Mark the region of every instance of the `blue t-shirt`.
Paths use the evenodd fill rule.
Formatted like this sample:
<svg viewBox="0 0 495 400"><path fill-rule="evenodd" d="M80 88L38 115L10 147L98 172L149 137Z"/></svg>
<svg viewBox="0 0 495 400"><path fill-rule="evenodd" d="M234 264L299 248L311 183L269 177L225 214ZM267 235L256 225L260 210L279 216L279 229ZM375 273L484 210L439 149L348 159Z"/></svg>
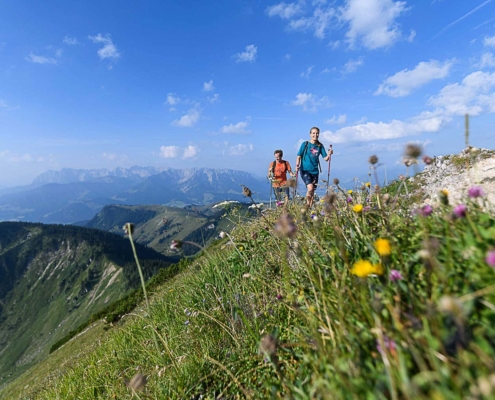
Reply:
<svg viewBox="0 0 495 400"><path fill-rule="evenodd" d="M302 170L311 174L316 175L319 173L318 167L319 157L321 154L324 158L328 156L326 152L323 145L319 146L308 141L304 141L301 145L297 155L302 157L301 166L301 170ZM307 142L307 147L305 146Z"/></svg>

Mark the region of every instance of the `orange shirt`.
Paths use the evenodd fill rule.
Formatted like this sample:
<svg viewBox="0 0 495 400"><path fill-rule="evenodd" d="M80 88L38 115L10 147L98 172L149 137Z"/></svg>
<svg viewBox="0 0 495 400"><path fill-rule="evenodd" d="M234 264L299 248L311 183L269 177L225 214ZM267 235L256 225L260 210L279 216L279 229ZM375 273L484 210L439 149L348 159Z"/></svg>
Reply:
<svg viewBox="0 0 495 400"><path fill-rule="evenodd" d="M275 168L273 172L273 179L272 181L273 187L278 187L285 186L287 181L287 172L291 172L292 170L289 162L283 160L280 162L274 161L270 164L268 173L271 174L273 166L273 163L275 163Z"/></svg>

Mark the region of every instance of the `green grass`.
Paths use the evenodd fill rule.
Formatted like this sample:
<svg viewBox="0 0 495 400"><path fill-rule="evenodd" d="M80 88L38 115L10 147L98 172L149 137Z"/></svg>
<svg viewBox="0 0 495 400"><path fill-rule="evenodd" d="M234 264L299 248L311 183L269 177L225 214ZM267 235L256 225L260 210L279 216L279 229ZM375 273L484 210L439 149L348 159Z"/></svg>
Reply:
<svg viewBox="0 0 495 400"><path fill-rule="evenodd" d="M296 203L266 212L263 217L239 224L230 236L206 251L181 273L155 289L151 296L151 311L140 305L117 326L98 339L98 345L74 349L67 365L49 364L51 356L41 365L36 383L20 391L22 383L1 394L5 398L63 399L126 398L202 398L399 399L431 399L491 398L495 393L492 383L495 373L495 271L484 259L495 247L495 221L491 213L482 211L483 199L464 199L468 210L465 217L453 217L453 207L439 206L428 216L412 216L401 190L396 204L386 203L383 194L373 194L369 211L355 212L369 194L355 191L350 204L340 194L334 204L320 203L311 212ZM149 377L145 389L135 394L125 383L139 371ZM376 239L385 239L392 249L387 256L386 246L376 247ZM370 275L358 268L367 262L375 273ZM155 349L152 330L157 334L160 354ZM402 278L393 282L390 274L399 271ZM67 344L53 355L66 354Z"/></svg>

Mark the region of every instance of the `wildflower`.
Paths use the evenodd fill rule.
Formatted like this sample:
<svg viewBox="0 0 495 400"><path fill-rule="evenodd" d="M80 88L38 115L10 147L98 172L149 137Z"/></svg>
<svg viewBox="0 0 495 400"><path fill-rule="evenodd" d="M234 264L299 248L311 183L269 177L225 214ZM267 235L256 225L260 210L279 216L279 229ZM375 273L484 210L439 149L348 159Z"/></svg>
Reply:
<svg viewBox="0 0 495 400"><path fill-rule="evenodd" d="M269 334L263 337L260 342L260 351L270 357L274 356L276 354L278 346L278 341L273 335Z"/></svg>
<svg viewBox="0 0 495 400"><path fill-rule="evenodd" d="M485 259L486 263L491 267L495 268L495 250L490 250L492 251L487 252L487 255Z"/></svg>
<svg viewBox="0 0 495 400"><path fill-rule="evenodd" d="M317 218L316 214L312 213L311 215L311 219L313 219Z"/></svg>
<svg viewBox="0 0 495 400"><path fill-rule="evenodd" d="M354 200L350 197L349 197L346 199L347 203L350 203Z"/></svg>
<svg viewBox="0 0 495 400"><path fill-rule="evenodd" d="M334 178L333 181L334 184L338 186L340 181L339 180L338 178Z"/></svg>
<svg viewBox="0 0 495 400"><path fill-rule="evenodd" d="M371 210L371 208L368 204L368 206L366 206L363 208L363 212L367 212Z"/></svg>
<svg viewBox="0 0 495 400"><path fill-rule="evenodd" d="M433 160L432 158L426 155L425 154L422 158L422 161L427 165L428 165L432 164Z"/></svg>
<svg viewBox="0 0 495 400"><path fill-rule="evenodd" d="M365 260L359 260L354 264L352 270L351 268L351 273L361 278L364 278L368 276L373 274L382 275L383 273L383 268L381 264L373 265L369 261Z"/></svg>
<svg viewBox="0 0 495 400"><path fill-rule="evenodd" d="M380 238L375 241L374 245L377 252L380 256L387 256L391 254L391 248L390 241L386 239Z"/></svg>
<svg viewBox="0 0 495 400"><path fill-rule="evenodd" d="M383 195L383 199L386 205L387 204L390 202L391 198L390 194L388 193L387 193Z"/></svg>
<svg viewBox="0 0 495 400"><path fill-rule="evenodd" d="M284 203L281 201L277 201L276 204L277 207L279 207L283 205Z"/></svg>
<svg viewBox="0 0 495 400"><path fill-rule="evenodd" d="M367 182L366 181L365 186L369 188L371 186L371 182Z"/></svg>
<svg viewBox="0 0 495 400"><path fill-rule="evenodd" d="M397 269L392 269L390 272L389 277L390 281L392 281L394 282L398 280L402 280L403 278L403 277L400 271L396 270Z"/></svg>
<svg viewBox="0 0 495 400"><path fill-rule="evenodd" d="M383 339L383 343L386 350L391 353L395 353L396 349L396 345L395 341L384 335ZM383 355L384 352L381 346L379 341L377 339L377 349L379 353Z"/></svg>
<svg viewBox="0 0 495 400"><path fill-rule="evenodd" d="M361 204L356 204L355 206L354 204L353 211L357 213L358 213L362 212L363 208L363 205Z"/></svg>
<svg viewBox="0 0 495 400"><path fill-rule="evenodd" d="M353 191L352 189L351 189L346 192L350 195L352 195Z"/></svg>
<svg viewBox="0 0 495 400"><path fill-rule="evenodd" d="M425 217L427 217L431 215L433 211L433 208L429 205L425 205L419 209L417 209L413 211L413 215L419 215Z"/></svg>
<svg viewBox="0 0 495 400"><path fill-rule="evenodd" d="M184 324L187 325L189 325L189 320L186 320Z"/></svg>
<svg viewBox="0 0 495 400"><path fill-rule="evenodd" d="M289 180L288 178L286 185L290 188L295 188L297 187L297 183L295 179L290 178Z"/></svg>
<svg viewBox="0 0 495 400"><path fill-rule="evenodd" d="M440 191L440 200L442 204L447 206L449 204L448 195L449 194L447 190L445 189L444 189Z"/></svg>
<svg viewBox="0 0 495 400"><path fill-rule="evenodd" d="M123 228L125 235L128 235L133 233L134 231L134 224L130 223L126 223L123 227Z"/></svg>
<svg viewBox="0 0 495 400"><path fill-rule="evenodd" d="M406 145L404 153L405 156L412 159L416 159L420 156L422 152L422 148L419 146L413 143L410 143Z"/></svg>
<svg viewBox="0 0 495 400"><path fill-rule="evenodd" d="M471 198L483 197L485 194L482 188L477 186L472 186L468 191L468 196Z"/></svg>
<svg viewBox="0 0 495 400"><path fill-rule="evenodd" d="M373 156L370 156L368 161L369 161L370 164L374 165L378 163L378 157L375 155L371 155Z"/></svg>
<svg viewBox="0 0 495 400"><path fill-rule="evenodd" d="M252 196L252 192L251 191L248 187L244 186L243 189L243 193L246 197L250 197Z"/></svg>
<svg viewBox="0 0 495 400"><path fill-rule="evenodd" d="M463 204L460 204L455 207L454 206L453 212L455 216L455 217L460 218L466 217L467 210L467 206Z"/></svg>
<svg viewBox="0 0 495 400"><path fill-rule="evenodd" d="M297 231L297 227L293 221L292 217L288 214L283 214L278 220L275 225L274 228L276 234L280 237L293 237Z"/></svg>
<svg viewBox="0 0 495 400"><path fill-rule="evenodd" d="M140 373L137 373L130 381L126 380L124 380L125 384L129 387L135 391L141 390L146 385L147 381L147 377Z"/></svg>
<svg viewBox="0 0 495 400"><path fill-rule="evenodd" d="M182 247L182 242L178 240L172 240L170 247L170 249L174 250L178 249Z"/></svg>
<svg viewBox="0 0 495 400"><path fill-rule="evenodd" d="M219 236L221 239L225 238L227 234L223 231L222 230L219 234Z"/></svg>

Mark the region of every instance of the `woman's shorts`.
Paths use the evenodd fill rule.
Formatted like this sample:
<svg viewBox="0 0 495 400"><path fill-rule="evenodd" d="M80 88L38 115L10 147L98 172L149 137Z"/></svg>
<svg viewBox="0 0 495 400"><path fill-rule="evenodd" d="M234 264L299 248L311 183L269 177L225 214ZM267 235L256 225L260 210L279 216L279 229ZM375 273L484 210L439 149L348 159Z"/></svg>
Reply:
<svg viewBox="0 0 495 400"><path fill-rule="evenodd" d="M314 184L316 186L318 183L318 174L312 174L302 170L300 170L301 179L302 179L306 186L310 184Z"/></svg>

